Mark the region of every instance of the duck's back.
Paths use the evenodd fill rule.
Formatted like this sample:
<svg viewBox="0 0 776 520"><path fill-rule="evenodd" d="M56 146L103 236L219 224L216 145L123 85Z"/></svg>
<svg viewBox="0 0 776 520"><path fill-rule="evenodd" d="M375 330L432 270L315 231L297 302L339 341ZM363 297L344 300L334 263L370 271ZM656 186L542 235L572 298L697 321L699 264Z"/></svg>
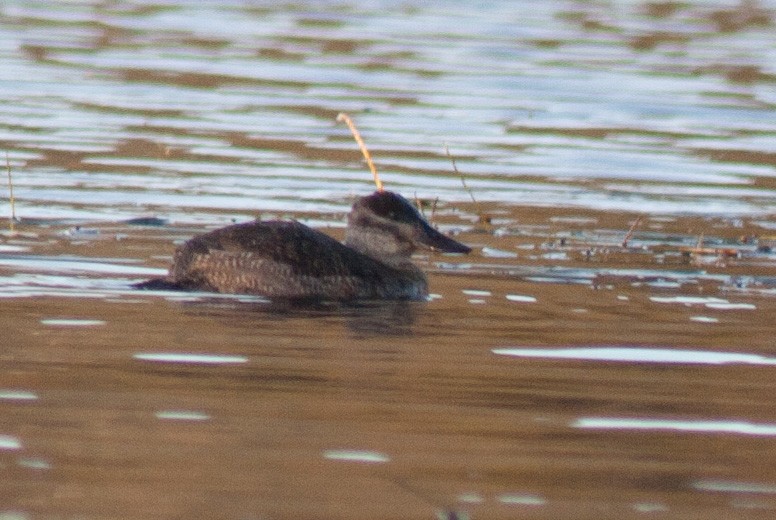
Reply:
<svg viewBox="0 0 776 520"><path fill-rule="evenodd" d="M357 299L419 299L427 296L427 284L421 271L413 266L406 269L396 269L349 248L325 234L297 222L283 221L257 221L229 226L192 238L177 249L168 279L177 287L226 293L263 295L271 298L348 300Z"/></svg>

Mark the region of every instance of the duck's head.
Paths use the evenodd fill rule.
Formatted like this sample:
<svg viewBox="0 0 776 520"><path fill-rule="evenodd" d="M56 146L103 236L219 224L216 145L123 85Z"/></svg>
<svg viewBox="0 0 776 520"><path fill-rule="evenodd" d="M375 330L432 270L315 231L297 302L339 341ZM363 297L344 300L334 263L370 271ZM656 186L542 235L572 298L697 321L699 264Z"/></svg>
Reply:
<svg viewBox="0 0 776 520"><path fill-rule="evenodd" d="M414 206L402 196L388 191L378 191L370 195L359 198L354 204L348 218L348 227L345 240L347 245L369 256L385 262L392 263L402 258L406 260L419 245L439 251L455 253L469 253L471 249L434 229L420 214Z"/></svg>

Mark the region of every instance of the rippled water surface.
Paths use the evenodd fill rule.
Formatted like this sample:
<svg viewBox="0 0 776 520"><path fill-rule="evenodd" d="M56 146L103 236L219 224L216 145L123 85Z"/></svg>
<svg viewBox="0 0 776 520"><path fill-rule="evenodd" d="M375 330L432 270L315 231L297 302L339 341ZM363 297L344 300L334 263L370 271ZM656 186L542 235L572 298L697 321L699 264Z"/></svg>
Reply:
<svg viewBox="0 0 776 520"><path fill-rule="evenodd" d="M2 184L0 251L0 519L123 518L599 518L763 519L776 515L776 325L776 2L591 2L585 1L448 3L183 1L8 1L0 6L0 142L8 158ZM468 257L422 253L415 259L429 274L432 296L428 302L289 307L246 296L134 291L130 283L165 273L175 246L197 233L250 218L294 218L341 238L349 205L375 187L347 127L335 120L343 110L355 119L387 187L415 200L434 224L475 249Z"/></svg>

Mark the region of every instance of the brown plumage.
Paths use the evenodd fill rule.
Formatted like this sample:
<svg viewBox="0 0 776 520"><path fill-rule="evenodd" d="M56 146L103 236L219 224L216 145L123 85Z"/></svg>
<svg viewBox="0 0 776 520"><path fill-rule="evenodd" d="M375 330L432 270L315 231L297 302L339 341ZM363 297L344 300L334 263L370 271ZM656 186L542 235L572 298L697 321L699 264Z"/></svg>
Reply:
<svg viewBox="0 0 776 520"><path fill-rule="evenodd" d="M349 216L345 245L325 234L294 221L259 221L233 225L192 238L176 250L169 274L166 278L149 280L136 286L145 289L199 290L237 294L251 294L284 299L344 300L371 299L425 299L428 293L426 278L420 269L411 262L410 256L419 244L449 252L468 253L470 249L433 229L402 196L389 192L381 191L357 200Z"/></svg>

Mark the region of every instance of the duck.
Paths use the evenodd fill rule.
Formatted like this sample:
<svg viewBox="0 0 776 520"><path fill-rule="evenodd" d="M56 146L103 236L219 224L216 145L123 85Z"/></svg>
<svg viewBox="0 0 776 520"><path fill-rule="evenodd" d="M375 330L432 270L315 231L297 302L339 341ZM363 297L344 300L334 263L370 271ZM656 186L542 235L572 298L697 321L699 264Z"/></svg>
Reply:
<svg viewBox="0 0 776 520"><path fill-rule="evenodd" d="M449 253L468 254L471 248L440 232L431 225L406 198L394 192L379 190L355 201L348 216L344 243L297 221L273 220L238 223L193 237L177 248L167 276L135 284L138 289L201 291L229 294L255 295L272 299L299 301L408 300L428 300L428 282L422 270L412 262L411 256L419 247Z"/></svg>

